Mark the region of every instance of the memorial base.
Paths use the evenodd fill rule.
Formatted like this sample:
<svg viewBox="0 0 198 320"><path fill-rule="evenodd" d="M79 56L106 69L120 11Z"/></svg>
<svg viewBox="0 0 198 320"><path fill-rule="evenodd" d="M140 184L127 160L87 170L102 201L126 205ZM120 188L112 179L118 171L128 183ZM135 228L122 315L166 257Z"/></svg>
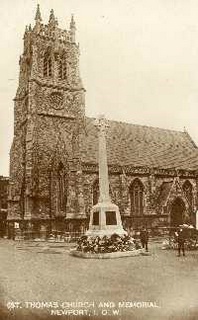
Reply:
<svg viewBox="0 0 198 320"><path fill-rule="evenodd" d="M86 236L90 236L94 237L99 236L99 237L108 236L115 234L122 236L122 235L126 235L127 233L123 228L120 214L118 206L110 202L102 202L93 206L90 217L89 229L86 232Z"/></svg>
<svg viewBox="0 0 198 320"><path fill-rule="evenodd" d="M86 253L79 251L75 249L71 249L70 251L70 255L75 257L87 259L112 259L119 258L134 257L140 255L141 255L147 256L151 254L147 252L146 253L144 249L140 249L129 251L123 252L119 252L101 253Z"/></svg>

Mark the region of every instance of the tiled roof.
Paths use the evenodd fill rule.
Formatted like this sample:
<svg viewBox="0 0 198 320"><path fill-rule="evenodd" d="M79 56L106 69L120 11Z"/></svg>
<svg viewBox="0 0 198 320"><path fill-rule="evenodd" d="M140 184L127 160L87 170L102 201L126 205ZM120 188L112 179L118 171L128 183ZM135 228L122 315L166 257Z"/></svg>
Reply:
<svg viewBox="0 0 198 320"><path fill-rule="evenodd" d="M109 127L107 130L107 148L108 164L143 166L163 168L169 168L188 169L193 170L198 168L198 149L187 132L183 132L146 126L137 125L115 121L109 121ZM87 117L85 125L86 131L85 136L83 135L81 143L81 154L83 162L90 163L98 163L98 133L95 124L95 119Z"/></svg>

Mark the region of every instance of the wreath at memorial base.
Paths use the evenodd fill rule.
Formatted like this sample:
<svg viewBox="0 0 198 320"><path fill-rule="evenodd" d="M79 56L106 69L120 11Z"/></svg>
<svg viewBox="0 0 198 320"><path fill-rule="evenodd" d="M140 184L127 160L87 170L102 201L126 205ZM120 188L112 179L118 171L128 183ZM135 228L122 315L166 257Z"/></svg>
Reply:
<svg viewBox="0 0 198 320"><path fill-rule="evenodd" d="M78 240L76 250L85 253L93 253L97 254L101 253L122 252L137 250L141 248L141 246L137 240L127 235L120 236L117 234L112 234L114 235L99 237L100 236L93 237L84 235Z"/></svg>

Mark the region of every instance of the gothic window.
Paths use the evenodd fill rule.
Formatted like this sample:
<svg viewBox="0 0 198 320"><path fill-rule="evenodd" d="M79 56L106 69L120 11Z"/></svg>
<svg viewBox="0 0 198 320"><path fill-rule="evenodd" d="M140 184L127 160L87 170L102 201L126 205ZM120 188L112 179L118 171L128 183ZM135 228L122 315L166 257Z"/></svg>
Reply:
<svg viewBox="0 0 198 320"><path fill-rule="evenodd" d="M67 73L67 67L66 62L64 58L63 57L60 61L59 59L58 68L58 76L60 80L66 79Z"/></svg>
<svg viewBox="0 0 198 320"><path fill-rule="evenodd" d="M67 186L66 175L64 171L64 168L62 163L60 163L58 169L58 206L60 211L65 211L67 200Z"/></svg>
<svg viewBox="0 0 198 320"><path fill-rule="evenodd" d="M187 180L186 180L183 185L183 190L187 200L190 206L192 207L193 203L193 198L192 187L191 183Z"/></svg>
<svg viewBox="0 0 198 320"><path fill-rule="evenodd" d="M52 75L52 61L51 57L49 53L46 53L44 57L43 73L44 77L51 77Z"/></svg>
<svg viewBox="0 0 198 320"><path fill-rule="evenodd" d="M143 186L139 179L135 179L132 183L129 189L130 198L131 208L131 214L134 215L142 215L143 213Z"/></svg>
<svg viewBox="0 0 198 320"><path fill-rule="evenodd" d="M94 181L93 186L93 205L97 204L99 199L99 181L98 179Z"/></svg>
<svg viewBox="0 0 198 320"><path fill-rule="evenodd" d="M62 79L63 75L63 68L62 61L59 61L58 70L58 76L60 80Z"/></svg>
<svg viewBox="0 0 198 320"><path fill-rule="evenodd" d="M67 75L67 65L65 61L63 64L63 79L66 79Z"/></svg>

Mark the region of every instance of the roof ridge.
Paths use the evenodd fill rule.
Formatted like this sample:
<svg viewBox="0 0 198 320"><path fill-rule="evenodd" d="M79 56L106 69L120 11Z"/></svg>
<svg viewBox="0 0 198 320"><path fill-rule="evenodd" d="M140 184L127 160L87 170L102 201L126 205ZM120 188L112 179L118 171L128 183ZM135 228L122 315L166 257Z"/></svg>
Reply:
<svg viewBox="0 0 198 320"><path fill-rule="evenodd" d="M144 125L133 123L132 123L118 120L106 119L110 122L118 123L123 124L139 127L144 128L148 128L161 130L170 132L174 132L183 134L186 132L179 130L177 130L165 128L154 126ZM97 120L97 118L95 117L90 117L86 116L87 119L93 120ZM190 136L188 133L187 134Z"/></svg>
<svg viewBox="0 0 198 320"><path fill-rule="evenodd" d="M164 168L175 167L181 169L193 169L198 168L198 149L192 141L190 136L184 131L180 131L135 124L114 120L109 120L110 127L107 136L107 151L109 163L121 163L127 165L131 164L135 165L151 167L156 166L160 168ZM90 161L97 162L97 131L94 125L94 121L98 118L90 117L86 117L86 134L81 147L82 151L84 154L84 160L89 162Z"/></svg>

